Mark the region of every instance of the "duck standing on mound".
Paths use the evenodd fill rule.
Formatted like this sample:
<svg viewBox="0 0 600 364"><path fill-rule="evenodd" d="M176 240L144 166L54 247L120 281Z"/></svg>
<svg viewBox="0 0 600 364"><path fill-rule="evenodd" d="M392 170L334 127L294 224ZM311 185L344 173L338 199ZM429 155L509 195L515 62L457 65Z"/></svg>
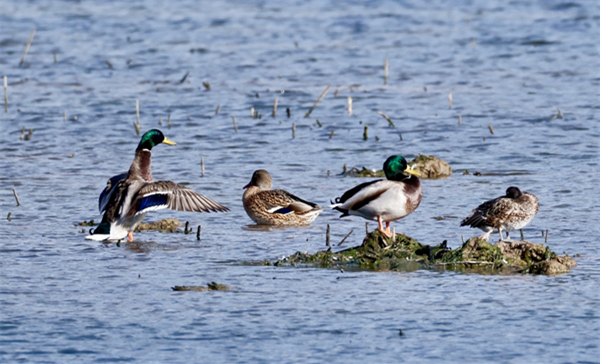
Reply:
<svg viewBox="0 0 600 364"><path fill-rule="evenodd" d="M500 241L504 241L502 231L507 231L507 239L510 239L509 232L520 229L527 225L536 215L539 209L539 203L536 196L527 192L521 192L519 188L513 186L508 188L505 195L485 202L472 211L472 213L461 222L461 226L468 225L473 228L478 228L486 232L481 238L487 240L490 236L492 232L499 232L500 236Z"/></svg>
<svg viewBox="0 0 600 364"><path fill-rule="evenodd" d="M133 241L132 232L142 221L148 212L167 208L180 211L209 212L221 212L230 211L226 207L188 188L170 181L154 181L151 172L151 149L161 143L171 145L177 144L165 137L161 131L155 129L145 132L136 150L134 159L128 172L110 178L107 183L99 198L99 209L103 216L102 221L86 239L101 241L117 241L128 237L129 241Z"/></svg>
<svg viewBox="0 0 600 364"><path fill-rule="evenodd" d="M410 167L403 156L391 156L384 162L383 169L387 179L381 179L361 184L347 191L340 197L336 198L332 208L343 213L341 217L352 215L360 216L366 219L378 221L378 228L385 235L391 238L390 222L406 217L418 207L422 198L422 187L417 172ZM385 228L383 228L383 222L387 223Z"/></svg>
<svg viewBox="0 0 600 364"><path fill-rule="evenodd" d="M254 171L251 181L243 188L247 190L243 193L243 206L249 217L256 223L260 225L299 226L308 225L314 221L323 210L319 205L301 199L284 190L272 190L272 179L268 171L262 169Z"/></svg>

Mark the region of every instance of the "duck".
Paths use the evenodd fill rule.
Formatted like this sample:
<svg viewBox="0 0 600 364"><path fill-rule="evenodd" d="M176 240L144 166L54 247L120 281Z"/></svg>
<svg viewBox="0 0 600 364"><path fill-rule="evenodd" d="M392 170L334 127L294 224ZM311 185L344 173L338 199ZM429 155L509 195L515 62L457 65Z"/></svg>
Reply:
<svg viewBox="0 0 600 364"><path fill-rule="evenodd" d="M469 226L472 228L478 228L486 232L481 238L488 240L492 232L498 232L500 236L500 241L503 241L503 231L506 231L508 240L510 240L510 232L521 229L525 226L535 217L539 210L539 203L538 199L535 195L525 191L522 192L518 187L512 186L507 188L505 195L485 202L480 205L476 208L461 222L461 226Z"/></svg>
<svg viewBox="0 0 600 364"><path fill-rule="evenodd" d="M103 216L101 222L85 239L100 241L120 241L127 237L129 241L133 241L133 232L145 217L148 212L167 208L173 210L199 212L228 212L228 208L191 189L171 181L153 181L151 169L151 162L152 148L160 144L176 145L176 143L170 140L158 129L152 129L143 134L135 152L135 156L128 172L117 175L108 179L105 189L101 192L98 203L99 210Z"/></svg>
<svg viewBox="0 0 600 364"><path fill-rule="evenodd" d="M253 172L251 180L247 185L243 187L245 190L242 197L244 209L250 218L258 225L293 226L305 226L311 224L323 210L319 205L302 199L284 190L280 189L272 190L272 177L267 170L261 169Z"/></svg>
<svg viewBox="0 0 600 364"><path fill-rule="evenodd" d="M408 216L417 209L421 202L423 193L421 183L418 177L419 173L410 167L405 158L399 155L393 155L386 159L383 166L386 179L380 179L360 184L347 191L341 196L332 201L332 208L343 213L340 217L353 215L362 217L368 220L377 220L378 228L381 233L389 238L394 236L390 230L390 223ZM386 226L384 230L383 226L384 222Z"/></svg>

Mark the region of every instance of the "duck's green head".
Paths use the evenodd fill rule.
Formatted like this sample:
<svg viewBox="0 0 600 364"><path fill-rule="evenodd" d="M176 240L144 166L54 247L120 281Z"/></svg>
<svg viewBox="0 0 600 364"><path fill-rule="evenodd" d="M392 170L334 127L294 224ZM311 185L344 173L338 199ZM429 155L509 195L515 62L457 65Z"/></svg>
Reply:
<svg viewBox="0 0 600 364"><path fill-rule="evenodd" d="M166 137L164 135L159 129L153 129L148 131L143 135L137 148L137 150L144 150L142 149L151 150L155 146L162 143L170 145L176 145L176 143L170 140Z"/></svg>
<svg viewBox="0 0 600 364"><path fill-rule="evenodd" d="M397 156L391 156L384 162L383 169L388 180L401 181L407 179L411 177L411 175L419 176L418 172L412 169L404 157L395 155Z"/></svg>

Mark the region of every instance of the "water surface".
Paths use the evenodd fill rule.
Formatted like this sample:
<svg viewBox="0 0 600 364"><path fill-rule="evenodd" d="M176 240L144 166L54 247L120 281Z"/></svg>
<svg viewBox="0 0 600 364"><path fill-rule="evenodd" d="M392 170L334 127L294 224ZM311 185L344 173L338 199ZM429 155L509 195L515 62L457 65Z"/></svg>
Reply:
<svg viewBox="0 0 600 364"><path fill-rule="evenodd" d="M312 1L145 2L2 1L0 65L8 80L8 113L1 112L0 155L0 250L0 358L1 362L334 362L591 363L600 358L599 179L599 6L594 1L488 2L351 1L347 3ZM524 229L527 240L544 243L541 231L550 230L548 244L553 251L577 256L578 267L561 276L493 276L442 271L376 272L281 268L238 264L324 248L326 224L330 224L334 243L355 230L341 248L362 242L364 219L342 219L327 209L311 227L254 230L241 205L242 188L257 168L270 170L276 186L322 205L363 180L338 177L344 165L377 169L390 154L412 158L420 153L435 155L449 162L456 173L448 179L424 181L424 198L417 212L392 225L423 243L437 244L446 239L453 249L478 231L458 227L461 220L482 201L501 195L512 184L539 196L540 214ZM85 240L79 221L97 219L97 197L108 177L127 170L139 139L134 130L135 100L139 100L142 130L159 127L179 145L156 147L153 166L155 178L181 182L232 208L229 214L188 214L161 210L148 216L149 222L170 216L202 227L202 241L185 234L138 233L134 244L108 245ZM171 292L174 285L203 285L213 281L232 286L231 292ZM18 63L32 28L37 31L23 67ZM307 119L303 116L329 84L332 89ZM21 128L33 129L31 140L20 140ZM389 61L389 83L384 84L383 63ZM16 208L12 190L17 189L22 204ZM274 98L280 103L275 119L271 115ZM353 99L353 114L347 115L347 97ZM393 128L376 111L392 117ZM200 159L206 162L205 176L201 178ZM251 107L262 116L252 119Z"/></svg>

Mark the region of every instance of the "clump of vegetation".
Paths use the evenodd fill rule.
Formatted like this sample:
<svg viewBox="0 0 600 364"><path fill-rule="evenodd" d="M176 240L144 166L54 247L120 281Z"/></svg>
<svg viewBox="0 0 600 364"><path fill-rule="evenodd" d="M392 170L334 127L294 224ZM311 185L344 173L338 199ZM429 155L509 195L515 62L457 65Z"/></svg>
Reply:
<svg viewBox="0 0 600 364"><path fill-rule="evenodd" d="M420 173L422 179L434 179L447 177L452 175L452 170L448 163L432 155L426 155L421 154L408 163L411 167ZM345 165L341 175L353 177L374 177L385 178L384 170L377 170L364 167L361 169L354 167L348 170Z"/></svg>
<svg viewBox="0 0 600 364"><path fill-rule="evenodd" d="M447 177L452 175L452 169L448 163L432 155L425 155L421 154L408 163L409 165L418 172L421 174L420 178L427 179L434 179Z"/></svg>
<svg viewBox="0 0 600 364"><path fill-rule="evenodd" d="M493 245L487 241L478 237L470 239L458 249L452 251L444 242L435 246L424 245L405 235L398 235L392 239L375 230L366 236L362 245L333 253L330 249L312 254L300 252L273 262L263 262L263 264L272 264L276 266L312 266L326 268L350 268L374 270L414 270L422 268L466 270L482 273L514 273L557 274L569 272L570 268L577 266L575 260L568 256L560 257L542 244L536 244L526 241L513 241L499 242Z"/></svg>
<svg viewBox="0 0 600 364"><path fill-rule="evenodd" d="M93 219L88 222L89 221L84 221L76 224L76 226L94 226L96 225Z"/></svg>
<svg viewBox="0 0 600 364"><path fill-rule="evenodd" d="M147 223L140 223L135 230L136 232L140 231L149 230L153 230L161 232L173 233L182 231L178 228L184 225L181 221L173 218L166 218L157 222Z"/></svg>

